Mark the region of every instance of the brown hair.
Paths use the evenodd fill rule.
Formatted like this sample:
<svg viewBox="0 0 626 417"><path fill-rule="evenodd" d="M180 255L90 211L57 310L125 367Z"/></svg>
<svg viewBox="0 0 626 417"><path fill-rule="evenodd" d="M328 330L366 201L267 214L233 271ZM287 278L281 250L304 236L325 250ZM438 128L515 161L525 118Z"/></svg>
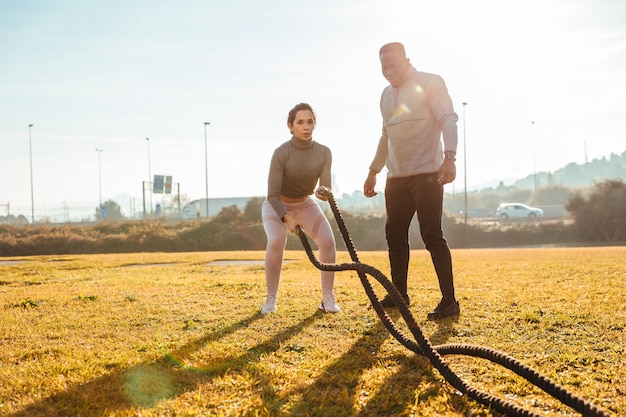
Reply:
<svg viewBox="0 0 626 417"><path fill-rule="evenodd" d="M313 118L315 122L316 120L316 115L312 107L307 103L298 103L294 108L289 111L287 123L289 124L293 124L294 120L295 122L296 113L302 110L309 110L313 114Z"/></svg>

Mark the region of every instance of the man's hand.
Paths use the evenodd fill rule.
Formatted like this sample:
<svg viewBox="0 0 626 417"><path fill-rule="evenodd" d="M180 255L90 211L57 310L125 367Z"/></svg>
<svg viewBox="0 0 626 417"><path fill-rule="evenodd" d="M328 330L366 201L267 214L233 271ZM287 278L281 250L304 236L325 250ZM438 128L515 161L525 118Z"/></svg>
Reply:
<svg viewBox="0 0 626 417"><path fill-rule="evenodd" d="M375 190L376 182L376 172L370 170L370 171L365 181L364 186L364 195L367 197L372 197L378 194Z"/></svg>
<svg viewBox="0 0 626 417"><path fill-rule="evenodd" d="M438 175L438 183L443 185L450 183L454 181L456 177L456 168L454 160L446 158L443 163L439 170Z"/></svg>

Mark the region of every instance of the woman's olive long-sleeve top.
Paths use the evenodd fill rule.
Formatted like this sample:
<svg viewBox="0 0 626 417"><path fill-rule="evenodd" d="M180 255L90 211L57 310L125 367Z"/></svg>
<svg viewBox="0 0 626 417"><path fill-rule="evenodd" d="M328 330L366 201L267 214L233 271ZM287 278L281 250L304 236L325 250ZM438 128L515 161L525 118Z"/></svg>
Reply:
<svg viewBox="0 0 626 417"><path fill-rule="evenodd" d="M329 148L311 139L306 142L292 137L289 141L285 142L274 151L271 161L268 178L268 200L281 219L287 213L280 199L281 194L287 197L298 198L314 194L318 180L320 186L331 187L331 175L332 155Z"/></svg>

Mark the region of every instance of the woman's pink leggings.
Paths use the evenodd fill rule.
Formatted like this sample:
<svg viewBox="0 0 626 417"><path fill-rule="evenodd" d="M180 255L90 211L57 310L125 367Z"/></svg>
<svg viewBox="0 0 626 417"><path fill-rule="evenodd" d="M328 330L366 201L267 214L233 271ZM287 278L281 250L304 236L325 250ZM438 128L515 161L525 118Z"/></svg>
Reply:
<svg viewBox="0 0 626 417"><path fill-rule="evenodd" d="M336 245L330 224L317 203L310 197L303 202L293 203L282 202L288 213L296 219L307 235L311 237L319 249L319 261L326 263L335 263L336 257ZM287 240L288 227L280 218L266 198L262 206L262 220L267 239L265 263L265 273L267 289L267 295L277 296L284 253ZM322 294L332 293L334 282L334 271L321 271L321 280Z"/></svg>

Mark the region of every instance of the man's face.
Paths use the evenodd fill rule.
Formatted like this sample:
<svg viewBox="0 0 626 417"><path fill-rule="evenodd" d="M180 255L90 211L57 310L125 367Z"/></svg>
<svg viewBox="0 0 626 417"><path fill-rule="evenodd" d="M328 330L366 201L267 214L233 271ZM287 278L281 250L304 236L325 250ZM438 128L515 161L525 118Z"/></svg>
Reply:
<svg viewBox="0 0 626 417"><path fill-rule="evenodd" d="M409 67L409 60L401 53L397 51L388 51L380 54L380 59L383 76L388 80L391 85L395 88L399 87L405 74Z"/></svg>

